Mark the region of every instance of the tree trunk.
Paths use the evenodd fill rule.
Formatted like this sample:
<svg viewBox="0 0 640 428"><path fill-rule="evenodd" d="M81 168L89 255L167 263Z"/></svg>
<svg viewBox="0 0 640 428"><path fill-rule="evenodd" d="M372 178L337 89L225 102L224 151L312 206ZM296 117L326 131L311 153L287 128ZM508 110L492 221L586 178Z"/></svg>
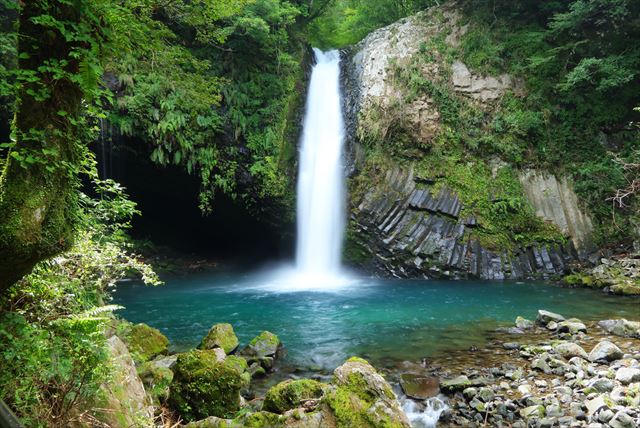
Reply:
<svg viewBox="0 0 640 428"><path fill-rule="evenodd" d="M17 110L13 125L17 143L10 150L0 181L0 294L32 269L37 262L53 256L68 248L72 242L74 229L78 216L77 176L83 150L79 142L83 92L80 86L66 74L61 77L52 71L41 68L46 65L56 65L65 72L78 74L79 59L69 57L75 42L68 41L56 27L34 23L34 18L48 15L60 23L79 22L82 8L60 1L31 0L22 3L19 20L19 75L26 78L32 72L37 81L22 83L17 95Z"/></svg>

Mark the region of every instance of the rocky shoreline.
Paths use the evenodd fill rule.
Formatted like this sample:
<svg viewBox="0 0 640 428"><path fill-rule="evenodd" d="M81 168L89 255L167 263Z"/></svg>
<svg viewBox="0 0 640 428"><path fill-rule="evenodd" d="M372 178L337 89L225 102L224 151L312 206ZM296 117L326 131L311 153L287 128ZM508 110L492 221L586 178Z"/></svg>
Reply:
<svg viewBox="0 0 640 428"><path fill-rule="evenodd" d="M230 324L215 324L195 350L168 356L168 340L158 331L143 324L117 323L112 332L114 339L124 342L129 351L129 372L137 373L136 397L141 402L128 407L155 411L155 426L184 426L192 428L232 427L435 427L535 427L633 428L640 425L640 322L623 319L584 322L540 309L534 321L518 317L513 327L503 327L492 333L486 347L454 351L418 362L403 362L376 369L364 359L353 357L330 373L289 370L278 362L286 351L276 335L265 330L242 348ZM141 399L140 389L146 390L146 398Z"/></svg>

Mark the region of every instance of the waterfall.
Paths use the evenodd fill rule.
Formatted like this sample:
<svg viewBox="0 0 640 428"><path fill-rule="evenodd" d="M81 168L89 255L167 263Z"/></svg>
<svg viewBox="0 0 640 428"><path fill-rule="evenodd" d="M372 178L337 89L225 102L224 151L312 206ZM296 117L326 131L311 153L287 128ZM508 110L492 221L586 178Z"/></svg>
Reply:
<svg viewBox="0 0 640 428"><path fill-rule="evenodd" d="M341 258L344 227L345 186L344 181L343 154L344 128L340 90L340 59L338 51L323 52L314 48L316 63L313 68L308 92L299 163L299 170L297 194L297 243L296 266L298 273L308 277L338 277L341 269Z"/></svg>

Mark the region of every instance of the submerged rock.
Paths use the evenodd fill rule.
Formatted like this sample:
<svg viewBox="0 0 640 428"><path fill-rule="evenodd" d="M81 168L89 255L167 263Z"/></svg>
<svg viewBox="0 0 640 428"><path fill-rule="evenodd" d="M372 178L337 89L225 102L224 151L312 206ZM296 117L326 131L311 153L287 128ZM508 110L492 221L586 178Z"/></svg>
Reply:
<svg viewBox="0 0 640 428"><path fill-rule="evenodd" d="M409 373L405 373L400 376L400 384L404 393L409 397L421 400L436 396L439 392L440 383L438 377L420 375Z"/></svg>
<svg viewBox="0 0 640 428"><path fill-rule="evenodd" d="M250 377L245 359L230 355L221 361L216 353L212 350L195 350L190 352L179 355L174 370L174 377L170 387L169 405L174 409L187 421L192 421L211 416L226 417L235 414L241 406L240 390L249 385Z"/></svg>
<svg viewBox="0 0 640 428"><path fill-rule="evenodd" d="M290 410L303 406L306 402L311 401L319 402L323 396L326 385L314 380L303 379L299 380L286 380L274 386L267 391L263 405L263 410L270 412L282 414Z"/></svg>
<svg viewBox="0 0 640 428"><path fill-rule="evenodd" d="M225 354L229 354L236 350L239 344L238 339L234 332L232 325L227 323L220 323L214 325L203 339L200 345L201 349L209 350L210 349L219 348L223 350Z"/></svg>
<svg viewBox="0 0 640 428"><path fill-rule="evenodd" d="M120 322L116 329L116 333L123 341L126 345L134 360L138 364L148 361L157 356L167 354L169 342L167 338L157 329L151 327L143 323L133 325L127 322Z"/></svg>

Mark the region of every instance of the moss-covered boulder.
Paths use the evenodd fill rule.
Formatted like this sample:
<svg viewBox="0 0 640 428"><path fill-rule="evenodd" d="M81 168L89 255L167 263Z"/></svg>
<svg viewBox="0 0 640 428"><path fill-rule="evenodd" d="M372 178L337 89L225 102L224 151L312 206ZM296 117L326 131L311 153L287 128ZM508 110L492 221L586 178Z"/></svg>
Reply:
<svg viewBox="0 0 640 428"><path fill-rule="evenodd" d="M240 390L248 386L250 379L245 359L234 356L228 356L223 360L212 350L197 350L179 355L174 370L174 377L170 387L169 405L174 409L187 421L194 421L212 416L229 417L235 414L241 407L241 401Z"/></svg>
<svg viewBox="0 0 640 428"><path fill-rule="evenodd" d="M287 413L286 415L280 415L264 411L243 414L233 419L227 419L212 417L187 424L184 428L291 428L326 428L335 426L332 416L326 412L320 411L305 412L296 410Z"/></svg>
<svg viewBox="0 0 640 428"><path fill-rule="evenodd" d="M221 348L227 354L229 354L236 350L239 344L238 339L234 332L232 325L227 323L220 323L214 325L203 339L200 345L200 349L208 349Z"/></svg>
<svg viewBox="0 0 640 428"><path fill-rule="evenodd" d="M138 367L137 372L145 387L146 391L154 401L154 404L158 405L166 401L169 396L169 387L174 377L172 370L161 364L156 363L156 361L148 361Z"/></svg>
<svg viewBox="0 0 640 428"><path fill-rule="evenodd" d="M300 380L286 380L272 387L267 393L263 405L263 410L270 412L282 414L289 410L300 407L308 400L320 400L323 396L326 385L314 380L302 379Z"/></svg>
<svg viewBox="0 0 640 428"><path fill-rule="evenodd" d="M120 322L116 328L116 333L126 344L136 364L140 364L150 360L157 356L167 354L168 350L169 340L157 329L151 327L143 323L137 324L133 324L126 322Z"/></svg>
<svg viewBox="0 0 640 428"><path fill-rule="evenodd" d="M324 404L328 405L335 418L335 423L337 428L362 427L409 428L410 424L389 384L367 361L359 358L352 358L334 371L333 387L328 389L323 400Z"/></svg>
<svg viewBox="0 0 640 428"><path fill-rule="evenodd" d="M278 336L268 331L264 331L249 342L248 346L243 350L243 354L249 356L261 358L262 357L276 357L282 346Z"/></svg>

